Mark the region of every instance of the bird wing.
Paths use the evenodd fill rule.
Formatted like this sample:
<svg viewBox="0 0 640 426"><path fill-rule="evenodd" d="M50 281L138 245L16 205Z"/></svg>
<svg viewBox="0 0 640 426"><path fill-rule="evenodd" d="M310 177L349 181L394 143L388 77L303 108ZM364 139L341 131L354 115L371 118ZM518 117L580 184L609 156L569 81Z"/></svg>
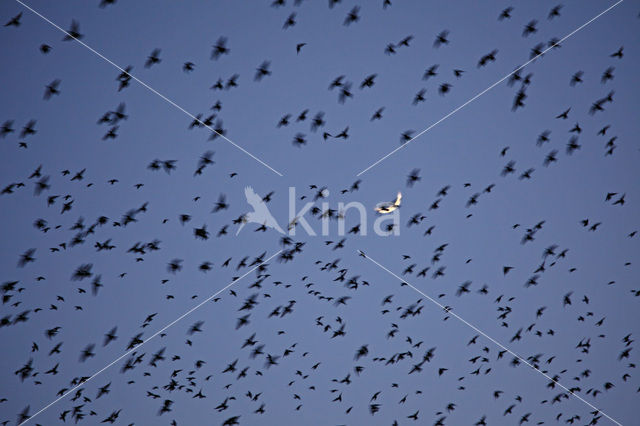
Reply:
<svg viewBox="0 0 640 426"><path fill-rule="evenodd" d="M402 197L402 196L401 192L398 192L397 197L394 203L393 203L396 207L400 206L401 201Z"/></svg>

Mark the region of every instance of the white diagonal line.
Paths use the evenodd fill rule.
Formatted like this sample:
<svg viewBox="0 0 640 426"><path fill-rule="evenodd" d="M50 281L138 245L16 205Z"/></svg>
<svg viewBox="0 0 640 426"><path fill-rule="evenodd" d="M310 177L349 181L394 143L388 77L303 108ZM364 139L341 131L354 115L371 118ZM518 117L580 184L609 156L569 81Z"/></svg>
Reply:
<svg viewBox="0 0 640 426"><path fill-rule="evenodd" d="M522 362L548 379L566 391L573 396L600 413L617 425L621 426L623 425L578 395L567 388L559 382L537 368L519 355L508 348L481 330L458 315L450 309L441 304L436 300L426 294L388 269L370 257L359 250L360 255L365 257L373 263L403 283L407 285L417 292L442 309L449 315L454 317L501 348L518 359Z"/></svg>
<svg viewBox="0 0 640 426"><path fill-rule="evenodd" d="M73 36L68 32L20 0L14 0L18 3L74 40L111 65L129 76L150 91L197 122L216 134L231 144L238 149L275 173L281 177L284 175L245 149L214 129L210 126L203 122L191 113L147 84L118 65L79 39Z"/></svg>
<svg viewBox="0 0 640 426"><path fill-rule="evenodd" d="M383 161L401 149L405 148L410 143L419 137L450 117L489 91L504 81L512 75L519 71L538 58L550 50L557 46L605 14L624 1L625 0L620 0L606 9L549 47L505 76L482 91L470 99L441 118L397 148L393 150L363 170L356 175L359 176L363 174Z"/></svg>
<svg viewBox="0 0 640 426"><path fill-rule="evenodd" d="M133 352L137 350L142 346L190 314L198 309L205 304L255 270L269 261L283 251L282 248L270 257L231 282L227 285L183 314L179 317L162 328L138 345L124 353L113 361L91 375L88 379L72 388L59 397L42 408L23 422L18 425L21 426L25 424L70 394L77 389L83 386L91 380Z"/></svg>

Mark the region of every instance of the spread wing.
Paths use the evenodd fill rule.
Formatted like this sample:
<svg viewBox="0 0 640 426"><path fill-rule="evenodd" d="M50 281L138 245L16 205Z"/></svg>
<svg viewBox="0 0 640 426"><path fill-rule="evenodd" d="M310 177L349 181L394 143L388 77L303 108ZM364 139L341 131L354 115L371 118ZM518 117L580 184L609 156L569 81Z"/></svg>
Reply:
<svg viewBox="0 0 640 426"><path fill-rule="evenodd" d="M402 194L399 192L398 191L397 197L394 203L394 204L396 207L400 206L401 201L402 197Z"/></svg>

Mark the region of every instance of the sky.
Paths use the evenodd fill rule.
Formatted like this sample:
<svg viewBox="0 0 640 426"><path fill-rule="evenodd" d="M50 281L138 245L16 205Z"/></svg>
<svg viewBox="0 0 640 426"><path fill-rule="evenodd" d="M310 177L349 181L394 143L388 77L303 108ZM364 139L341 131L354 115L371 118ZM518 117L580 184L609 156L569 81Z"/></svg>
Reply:
<svg viewBox="0 0 640 426"><path fill-rule="evenodd" d="M0 135L0 279L3 356L0 362L0 422L36 424L166 424L327 425L490 424L635 424L640 387L634 341L638 333L640 180L639 109L640 5L633 1L416 1L322 1L183 1L119 0L100 8L101 0L7 1L0 3L0 23L20 22L0 28L0 124L15 131ZM288 236L250 222L237 235L239 218L253 210L244 194L246 186L267 199L263 204L283 230L309 201L323 212L351 202L365 207L365 218L348 209L343 219L331 218L325 231L318 215L303 215L316 234L311 236L299 225ZM395 233L375 233L376 204L393 201L402 192ZM62 41L73 20L79 23L80 40ZM119 91L118 74L131 65L129 86ZM228 54L212 57L213 45L225 37ZM237 87L212 89L219 79L224 83L237 74ZM174 161L174 170L148 168L155 161ZM82 265L91 265L88 278L78 279L73 274ZM190 126L196 117L203 121L213 113L212 126ZM256 80L256 71L266 60L270 74ZM348 230L360 224L361 233L341 235L339 221ZM325 123L314 132L310 122L320 112ZM160 49L158 63L144 67L153 50ZM213 163L194 174L207 151ZM57 79L57 92L45 100L46 87ZM21 256L31 248L34 261L20 265ZM116 326L117 339L104 345L105 335ZM49 188L37 194L37 182L46 177ZM351 96L341 103L339 93L350 84ZM36 134L19 134L31 119ZM207 239L195 238L194 230L206 226ZM513 108L518 91L525 94L522 107ZM220 119L225 135L211 139ZM480 67L479 60L493 51L495 59ZM182 269L171 273L167 266L178 259ZM119 104L127 117L113 122ZM420 179L411 185L406 181L415 169ZM402 133L419 136L402 145ZM300 147L292 143L297 134L307 141ZM95 294L91 284L98 276L102 285ZM149 363L164 347L164 360ZM215 211L221 195L228 207ZM433 44L443 31L447 44ZM579 148L566 152L572 137ZM115 125L116 138L103 139ZM374 74L372 87L360 85ZM423 88L425 101L413 102ZM130 252L138 242L145 252ZM133 370L122 366L137 358ZM382 119L370 119L382 107ZM142 344L129 344L139 333ZM264 354L250 355L262 344ZM353 11L359 19L344 22ZM497 19L509 7L509 18ZM510 162L514 173L502 173ZM289 114L288 125L277 126Z"/></svg>

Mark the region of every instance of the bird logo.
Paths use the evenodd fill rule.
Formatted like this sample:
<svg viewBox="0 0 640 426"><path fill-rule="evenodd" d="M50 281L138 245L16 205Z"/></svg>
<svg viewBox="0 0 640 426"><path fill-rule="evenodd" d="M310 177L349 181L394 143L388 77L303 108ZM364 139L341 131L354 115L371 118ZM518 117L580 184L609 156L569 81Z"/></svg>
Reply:
<svg viewBox="0 0 640 426"><path fill-rule="evenodd" d="M391 202L386 202L380 203L373 209L377 212L381 214L387 214L392 212L399 208L401 203L402 196L401 192L398 192L395 201Z"/></svg>
<svg viewBox="0 0 640 426"><path fill-rule="evenodd" d="M274 229L283 234L285 233L270 212L264 200L254 191L252 187L245 187L245 196L248 204L252 206L253 211L243 215L242 222L236 233L237 236L246 223L256 223L260 225L264 228L269 227Z"/></svg>

